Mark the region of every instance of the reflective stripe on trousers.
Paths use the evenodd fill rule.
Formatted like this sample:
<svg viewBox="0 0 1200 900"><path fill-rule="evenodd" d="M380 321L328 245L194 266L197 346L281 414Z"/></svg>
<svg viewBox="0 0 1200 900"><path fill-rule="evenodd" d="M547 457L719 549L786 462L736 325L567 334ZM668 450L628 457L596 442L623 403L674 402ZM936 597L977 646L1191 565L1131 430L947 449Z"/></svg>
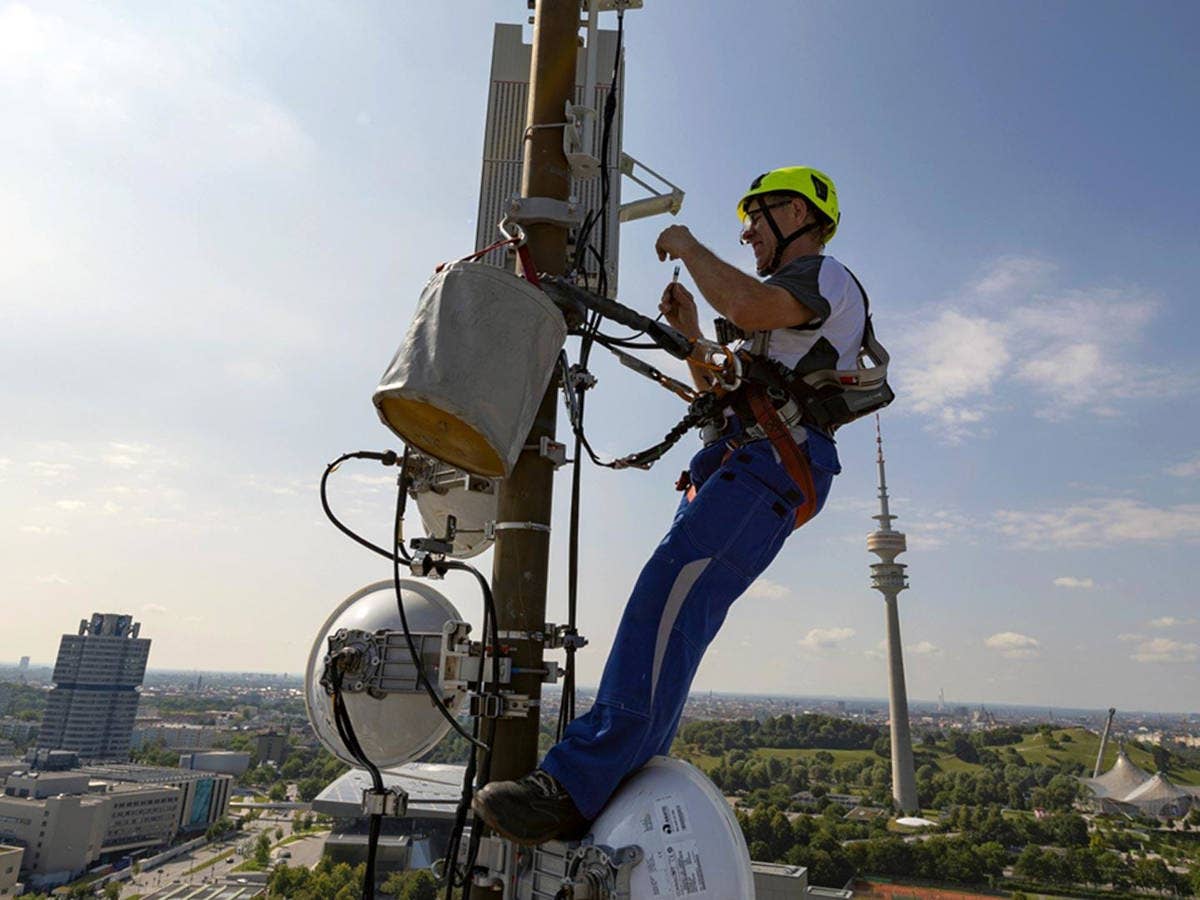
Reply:
<svg viewBox="0 0 1200 900"><path fill-rule="evenodd" d="M592 710L570 724L562 741L549 750L541 766L567 788L583 815L594 819L624 777L642 766L650 757L669 752L696 668L732 604L774 558L795 526L796 510L805 500L779 461L769 441L760 440L729 452L723 441L702 449L691 461L691 477L697 492L682 499L671 527L640 574L619 625ZM817 511L824 504L835 470L812 465Z"/></svg>

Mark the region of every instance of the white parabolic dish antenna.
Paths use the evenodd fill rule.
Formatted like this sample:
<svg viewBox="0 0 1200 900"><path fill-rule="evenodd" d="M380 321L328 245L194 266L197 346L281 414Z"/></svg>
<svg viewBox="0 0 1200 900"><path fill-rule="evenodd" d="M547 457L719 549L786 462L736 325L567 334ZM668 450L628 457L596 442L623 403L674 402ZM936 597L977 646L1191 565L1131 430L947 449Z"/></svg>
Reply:
<svg viewBox="0 0 1200 900"><path fill-rule="evenodd" d="M305 676L305 699L309 719L321 743L336 756L354 767L359 765L339 737L333 714L332 699L321 684L330 637L343 630L373 633L383 630L394 633L388 638L387 665L394 683L407 682L410 689L390 690L380 698L364 691L344 692L346 708L356 736L369 761L380 767L393 767L414 760L433 748L449 730L451 724L443 717L423 688L416 684L415 673L399 615L393 581L375 582L351 594L332 612L318 634L309 655ZM441 690L440 654L444 623L462 621L455 607L444 596L424 582L400 580L408 626L418 647L428 679ZM448 698L443 691L442 698L453 713L461 702L461 693Z"/></svg>
<svg viewBox="0 0 1200 900"><path fill-rule="evenodd" d="M653 758L615 793L591 828L592 843L616 849L637 844L645 855L631 873L630 891L633 898L672 897L720 900L755 900L752 866L748 849L734 813L716 787L698 769L680 760L659 756Z"/></svg>

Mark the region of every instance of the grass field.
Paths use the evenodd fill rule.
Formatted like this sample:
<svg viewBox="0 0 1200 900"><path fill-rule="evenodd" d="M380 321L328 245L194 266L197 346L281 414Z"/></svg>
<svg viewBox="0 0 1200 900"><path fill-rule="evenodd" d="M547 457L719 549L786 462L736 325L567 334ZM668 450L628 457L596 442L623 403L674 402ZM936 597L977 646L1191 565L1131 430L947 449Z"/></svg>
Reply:
<svg viewBox="0 0 1200 900"><path fill-rule="evenodd" d="M1027 735L1015 748L1028 762L1041 764L1072 762L1081 763L1089 773L1094 766L1099 746L1099 736L1082 728L1058 729L1053 734L1061 749L1052 749L1042 734ZM1152 754L1130 744L1125 750L1132 763L1151 773L1156 771ZM1200 770L1190 768L1171 771L1167 776L1174 782L1187 785L1200 785ZM1110 741L1106 747L1101 771L1107 771L1116 761L1118 750L1116 742ZM1070 742L1063 742L1063 735L1070 735Z"/></svg>
<svg viewBox="0 0 1200 900"><path fill-rule="evenodd" d="M1099 736L1080 727L1054 730L1053 737L1059 748L1050 747L1048 740L1040 733L1026 735L1020 743L1011 746L1029 763L1045 765L1079 763L1090 775L1099 746ZM948 773L979 770L980 765L959 760L943 746L933 748L937 768ZM814 748L797 749L760 748L749 752L759 758L810 759L821 750ZM689 752L687 746L677 746L674 751L708 773L720 762L722 758ZM877 758L872 750L849 750L832 749L824 751L834 756L835 765ZM1130 744L1127 755L1134 764L1151 773L1155 771L1152 754ZM1200 768L1171 770L1168 778L1182 785L1200 785ZM1105 750L1103 772L1116 762L1118 749L1115 742L1110 741ZM1003 756L1007 747L991 748ZM918 753L927 750L918 746Z"/></svg>

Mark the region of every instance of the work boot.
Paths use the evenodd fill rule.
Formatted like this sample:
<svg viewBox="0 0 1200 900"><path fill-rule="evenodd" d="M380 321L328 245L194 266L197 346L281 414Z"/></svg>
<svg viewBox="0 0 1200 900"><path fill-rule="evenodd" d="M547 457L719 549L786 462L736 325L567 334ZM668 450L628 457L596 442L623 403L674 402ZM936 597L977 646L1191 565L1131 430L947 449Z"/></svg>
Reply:
<svg viewBox="0 0 1200 900"><path fill-rule="evenodd" d="M477 816L497 833L519 844L534 845L553 839L574 840L586 834L589 822L580 812L566 789L547 772L537 769L517 781L503 781L490 783L476 793L472 805Z"/></svg>

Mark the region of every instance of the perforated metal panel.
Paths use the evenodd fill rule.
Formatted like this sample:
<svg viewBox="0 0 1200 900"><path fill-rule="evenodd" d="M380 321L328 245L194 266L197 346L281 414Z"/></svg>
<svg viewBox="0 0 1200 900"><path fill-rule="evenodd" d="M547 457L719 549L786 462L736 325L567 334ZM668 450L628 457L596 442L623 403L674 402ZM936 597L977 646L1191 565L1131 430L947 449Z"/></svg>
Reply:
<svg viewBox="0 0 1200 900"><path fill-rule="evenodd" d="M511 198L520 196L525 131L527 124L528 79L532 48L523 41L521 25L497 24L495 28L488 107L484 139L480 195L475 246L478 250L496 241L499 236L496 226L505 213ZM621 180L617 165L622 147L622 104L618 101L609 148L610 190L607 249L609 294L615 297L617 265L619 256L618 216ZM601 155L603 106L611 87L611 76L616 46L616 32L598 31L595 51L598 55L596 83L592 105L597 111L591 146L583 148L597 158ZM600 208L601 180L597 177L585 181L572 179L571 192L587 210ZM575 104L583 104L587 54L593 48L580 48L577 60ZM483 258L486 263L512 269L511 257L503 250L495 250ZM585 266L594 285L598 273L597 262L589 254ZM598 248L600 228L598 223L593 231L593 242ZM623 75L618 97L623 96Z"/></svg>

